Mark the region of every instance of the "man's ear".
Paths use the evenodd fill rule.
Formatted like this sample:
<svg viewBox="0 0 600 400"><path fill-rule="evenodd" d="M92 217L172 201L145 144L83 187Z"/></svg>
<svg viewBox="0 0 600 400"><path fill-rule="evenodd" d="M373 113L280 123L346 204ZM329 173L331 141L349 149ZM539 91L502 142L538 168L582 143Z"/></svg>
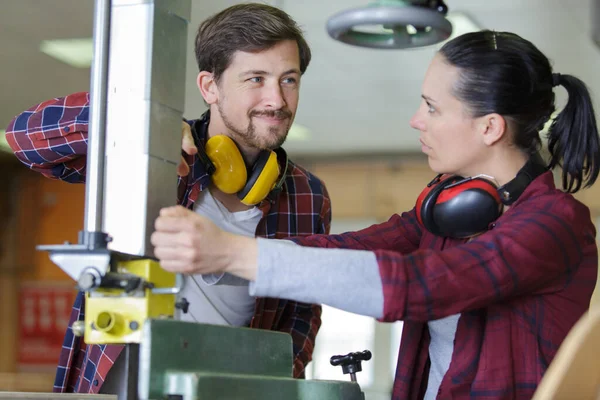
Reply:
<svg viewBox="0 0 600 400"><path fill-rule="evenodd" d="M505 135L507 126L505 118L498 114L494 113L481 117L479 123L480 127L480 131L482 135L484 144L490 146L502 139Z"/></svg>
<svg viewBox="0 0 600 400"><path fill-rule="evenodd" d="M197 77L197 85L200 92L206 103L209 105L216 103L218 99L218 89L217 84L214 79L214 75L207 71L200 71Z"/></svg>

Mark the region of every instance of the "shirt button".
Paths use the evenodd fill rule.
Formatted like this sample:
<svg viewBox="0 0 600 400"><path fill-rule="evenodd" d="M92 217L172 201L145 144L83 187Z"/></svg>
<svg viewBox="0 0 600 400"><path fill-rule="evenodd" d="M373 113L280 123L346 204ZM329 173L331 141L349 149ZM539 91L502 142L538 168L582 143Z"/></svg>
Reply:
<svg viewBox="0 0 600 400"><path fill-rule="evenodd" d="M64 132L68 133L70 130L70 128L69 127L65 127L64 130Z"/></svg>
<svg viewBox="0 0 600 400"><path fill-rule="evenodd" d="M94 380L93 383L94 386L98 386L99 383L98 380Z"/></svg>

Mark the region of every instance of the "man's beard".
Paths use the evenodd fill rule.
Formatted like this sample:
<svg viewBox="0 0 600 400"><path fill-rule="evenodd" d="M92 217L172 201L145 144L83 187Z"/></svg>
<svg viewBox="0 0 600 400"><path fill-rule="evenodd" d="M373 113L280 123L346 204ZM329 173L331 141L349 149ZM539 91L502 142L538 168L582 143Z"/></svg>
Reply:
<svg viewBox="0 0 600 400"><path fill-rule="evenodd" d="M250 112L248 116L249 123L245 130L235 126L225 113L219 102L217 107L222 120L225 126L235 135L234 139L242 145L263 150L272 150L281 147L285 141L290 128L292 113L286 110L273 110L259 111L255 110ZM256 128L253 122L254 116L264 116L272 118L276 118L289 121L288 125L284 128L285 132L282 134L279 133L281 127L269 127L266 134L262 135L256 132Z"/></svg>

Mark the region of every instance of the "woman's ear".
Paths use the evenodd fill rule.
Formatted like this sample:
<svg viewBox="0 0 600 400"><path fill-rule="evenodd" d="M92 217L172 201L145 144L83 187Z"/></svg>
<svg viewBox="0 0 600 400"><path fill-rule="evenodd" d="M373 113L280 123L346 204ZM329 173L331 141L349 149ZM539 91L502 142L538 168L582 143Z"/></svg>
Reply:
<svg viewBox="0 0 600 400"><path fill-rule="evenodd" d="M218 88L216 83L214 79L214 75L207 71L200 71L197 77L197 85L200 92L206 103L209 105L216 103L218 99Z"/></svg>
<svg viewBox="0 0 600 400"><path fill-rule="evenodd" d="M481 133L483 136L483 141L487 146L491 146L503 138L506 132L507 125L504 117L498 114L494 113L481 117L480 123L481 129Z"/></svg>

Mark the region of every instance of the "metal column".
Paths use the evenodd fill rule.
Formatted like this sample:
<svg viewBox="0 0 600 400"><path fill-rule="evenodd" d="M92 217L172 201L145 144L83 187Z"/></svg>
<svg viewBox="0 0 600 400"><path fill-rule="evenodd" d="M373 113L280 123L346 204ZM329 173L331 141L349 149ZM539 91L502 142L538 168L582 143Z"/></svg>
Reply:
<svg viewBox="0 0 600 400"><path fill-rule="evenodd" d="M97 25L110 30L108 42L108 68L106 101L105 143L102 143L102 80L106 76L100 72L105 61L95 60L92 87L96 89L93 94L92 113L89 156L88 187L86 202L86 230L106 231L112 238L109 249L136 256L152 256L152 251L149 242L154 220L158 215L160 208L176 204L177 177L176 168L181 154L181 123L184 106L187 44L187 32L191 9L191 0L112 0L109 9L110 21L102 20L97 16ZM107 34L97 32L95 47L100 54L104 48ZM96 8L105 12L107 0L98 0Z"/></svg>

